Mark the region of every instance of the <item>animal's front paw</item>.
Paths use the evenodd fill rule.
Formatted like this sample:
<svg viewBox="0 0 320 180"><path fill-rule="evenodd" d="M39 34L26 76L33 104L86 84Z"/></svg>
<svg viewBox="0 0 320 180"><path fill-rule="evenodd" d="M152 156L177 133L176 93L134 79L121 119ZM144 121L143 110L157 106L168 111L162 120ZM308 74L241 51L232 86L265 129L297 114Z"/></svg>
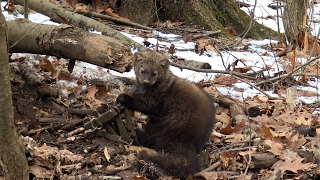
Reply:
<svg viewBox="0 0 320 180"><path fill-rule="evenodd" d="M121 94L118 96L116 101L118 101L116 102L123 105L127 105L130 101L131 97L129 95L122 93L124 94Z"/></svg>

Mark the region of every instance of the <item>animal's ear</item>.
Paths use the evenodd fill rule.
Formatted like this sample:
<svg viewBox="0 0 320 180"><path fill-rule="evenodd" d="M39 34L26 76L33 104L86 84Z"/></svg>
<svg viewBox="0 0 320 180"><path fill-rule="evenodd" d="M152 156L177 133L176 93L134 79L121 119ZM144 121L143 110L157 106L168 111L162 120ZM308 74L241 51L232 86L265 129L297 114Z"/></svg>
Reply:
<svg viewBox="0 0 320 180"><path fill-rule="evenodd" d="M160 61L160 65L164 68L168 68L170 63L168 59L161 59Z"/></svg>
<svg viewBox="0 0 320 180"><path fill-rule="evenodd" d="M135 63L136 63L142 60L144 58L140 58L144 56L143 55L141 52L137 52L133 55L132 62Z"/></svg>

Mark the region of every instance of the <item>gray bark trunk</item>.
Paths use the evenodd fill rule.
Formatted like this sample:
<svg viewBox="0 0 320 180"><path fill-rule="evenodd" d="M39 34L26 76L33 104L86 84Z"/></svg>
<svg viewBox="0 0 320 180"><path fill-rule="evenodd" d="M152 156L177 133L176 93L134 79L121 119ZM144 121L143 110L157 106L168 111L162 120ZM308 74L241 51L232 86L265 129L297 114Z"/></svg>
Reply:
<svg viewBox="0 0 320 180"><path fill-rule="evenodd" d="M7 28L6 21L1 11L0 12L0 70L0 121L0 165L7 179L14 180L27 180L29 177L29 170L26 158L25 156L24 147L19 140L16 130L14 122L13 108L12 101L12 96L10 83L9 64L8 56L7 35Z"/></svg>

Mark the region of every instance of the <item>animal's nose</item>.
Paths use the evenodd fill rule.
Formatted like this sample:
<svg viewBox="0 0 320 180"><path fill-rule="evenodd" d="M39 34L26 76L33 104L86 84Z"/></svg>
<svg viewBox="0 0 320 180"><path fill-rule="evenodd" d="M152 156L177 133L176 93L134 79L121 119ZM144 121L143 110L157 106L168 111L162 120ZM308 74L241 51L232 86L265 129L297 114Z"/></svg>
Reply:
<svg viewBox="0 0 320 180"><path fill-rule="evenodd" d="M150 80L149 79L145 79L144 78L143 83L148 84L150 83Z"/></svg>

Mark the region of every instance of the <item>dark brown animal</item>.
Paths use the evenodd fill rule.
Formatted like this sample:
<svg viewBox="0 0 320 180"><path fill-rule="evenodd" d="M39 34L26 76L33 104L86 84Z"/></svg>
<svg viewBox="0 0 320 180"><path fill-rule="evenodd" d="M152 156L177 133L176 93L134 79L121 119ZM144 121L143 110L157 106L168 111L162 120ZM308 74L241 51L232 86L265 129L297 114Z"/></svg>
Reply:
<svg viewBox="0 0 320 180"><path fill-rule="evenodd" d="M156 150L158 153L150 153L143 151L138 154L138 159L151 163L154 168L162 174L180 177L186 177L191 173L195 173L201 171L201 163L199 160L199 154L203 149L212 131L215 121L215 107L212 97L206 93L200 88L193 83L187 81L173 75L169 69L169 60L163 55L156 52L143 52L139 53L135 53L133 62L136 76L136 83L132 91L129 95L125 94L120 94L117 99L118 102L127 106L132 110L139 111L149 116L149 121L144 128L144 130L136 129L140 145Z"/></svg>

